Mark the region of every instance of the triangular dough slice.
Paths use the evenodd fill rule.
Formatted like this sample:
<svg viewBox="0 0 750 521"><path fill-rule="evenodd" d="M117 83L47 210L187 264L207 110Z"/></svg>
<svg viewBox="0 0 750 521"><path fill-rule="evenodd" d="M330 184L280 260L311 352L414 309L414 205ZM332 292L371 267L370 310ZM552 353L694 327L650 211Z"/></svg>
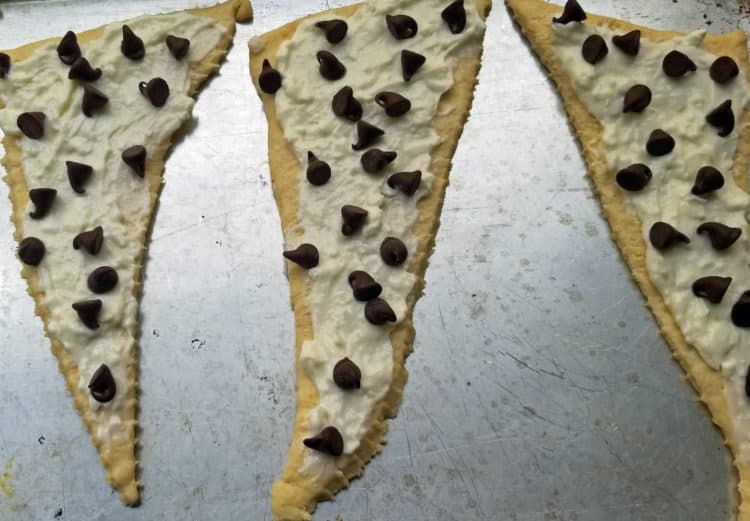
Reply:
<svg viewBox="0 0 750 521"><path fill-rule="evenodd" d="M407 375L403 362L413 343L412 309L424 286L423 278L436 233L452 156L471 105L480 64L485 18L490 10L490 0L373 0L303 18L249 41L251 72L261 95L269 123L269 152L272 181L287 246L288 270L296 327L297 408L294 434L283 474L272 486L272 507L274 520L308 520L318 501L329 499L359 473L385 441L386 418L395 416Z"/></svg>
<svg viewBox="0 0 750 521"><path fill-rule="evenodd" d="M25 263L22 271L70 392L105 466L107 479L119 492L123 502L132 506L139 501L136 450L138 296L143 256L151 219L161 186L165 158L175 133L191 118L193 96L205 80L217 70L232 41L236 21L252 17L248 0L231 0L215 7L155 16L145 16L80 33L30 44L0 55L0 126L5 134L3 164L6 169L19 255Z"/></svg>
<svg viewBox="0 0 750 521"><path fill-rule="evenodd" d="M506 0L517 22L557 85L579 139L593 182L616 242L674 354L723 433L739 470L740 520L750 519L750 401L746 382L750 351L748 296L750 273L747 262L748 228L745 213L750 206L746 178L750 156L748 61L746 35L740 31L720 36L657 31L590 14L579 24L580 12L573 1L563 7L534 0ZM574 19L567 23L552 22L558 16ZM731 117L726 100L731 100Z"/></svg>

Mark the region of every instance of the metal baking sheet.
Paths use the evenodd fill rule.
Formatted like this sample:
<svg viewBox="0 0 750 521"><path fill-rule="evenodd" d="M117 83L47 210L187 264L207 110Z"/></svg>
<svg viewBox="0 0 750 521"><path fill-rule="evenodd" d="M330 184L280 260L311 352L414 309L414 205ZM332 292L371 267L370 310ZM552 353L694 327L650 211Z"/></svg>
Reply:
<svg viewBox="0 0 750 521"><path fill-rule="evenodd" d="M497 1L488 23L483 67L472 113L457 151L425 294L415 310L416 346L407 363L410 375L399 417L391 423L388 445L349 489L319 508L315 520L408 521L531 521L726 520L734 502L728 456L716 431L671 357L608 235L575 142L555 90L520 37L501 2ZM293 323L281 258L282 240L269 180L265 119L248 77L247 39L311 12L344 4L320 0L255 0L255 23L240 26L226 64L200 95L195 108L196 124L170 155L147 263L141 311L141 446L143 501L139 509L124 508L104 480L101 466L67 394L19 272L9 225L0 226L0 520L269 520L269 486L284 463L294 412ZM13 1L1 4L0 49L138 15L210 4L191 0ZM587 9L659 28L725 30L750 26L742 0L586 0ZM0 186L0 215L10 215L6 186Z"/></svg>

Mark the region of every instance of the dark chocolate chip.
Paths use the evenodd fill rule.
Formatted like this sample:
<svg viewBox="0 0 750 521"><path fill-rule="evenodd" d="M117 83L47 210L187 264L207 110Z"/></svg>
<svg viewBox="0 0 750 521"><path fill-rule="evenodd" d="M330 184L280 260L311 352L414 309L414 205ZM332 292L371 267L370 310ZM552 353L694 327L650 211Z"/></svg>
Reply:
<svg viewBox="0 0 750 521"><path fill-rule="evenodd" d="M387 302L379 297L370 300L366 303L364 311L365 317L372 325L381 325L387 322L395 322L397 318L393 310Z"/></svg>
<svg viewBox="0 0 750 521"><path fill-rule="evenodd" d="M728 288L732 281L732 277L709 276L696 279L692 286L692 291L696 297L704 298L712 303L716 304L720 303Z"/></svg>
<svg viewBox="0 0 750 521"><path fill-rule="evenodd" d="M335 427L330 426L325 428L317 435L303 440L304 445L314 450L336 457L343 455L343 439L340 433Z"/></svg>
<svg viewBox="0 0 750 521"><path fill-rule="evenodd" d="M365 171L369 173L376 173L382 170L397 157L397 153L393 151L385 151L375 148L373 148L364 153L361 158L361 163Z"/></svg>
<svg viewBox="0 0 750 521"><path fill-rule="evenodd" d="M140 82L138 88L142 95L148 98L151 103L154 107L162 107L166 102L169 96L170 92L169 86L165 80L159 77L156 77L147 82Z"/></svg>
<svg viewBox="0 0 750 521"><path fill-rule="evenodd" d="M17 119L17 125L23 134L32 139L41 139L44 135L44 126L46 117L44 113L40 112L26 112L19 115Z"/></svg>
<svg viewBox="0 0 750 521"><path fill-rule="evenodd" d="M384 91L377 94L375 98L376 103L382 107L383 107L387 115L393 117L398 117L407 113L411 108L411 102L405 97L397 93L388 91Z"/></svg>
<svg viewBox="0 0 750 521"><path fill-rule="evenodd" d="M89 300L85 300L76 302L72 304L72 308L76 311L82 323L88 328L94 330L99 328L99 314L102 308L102 301L99 299L93 299Z"/></svg>
<svg viewBox="0 0 750 521"><path fill-rule="evenodd" d="M649 232L649 239L652 245L658 250L665 250L670 248L679 242L685 243L686 244L690 242L689 238L670 225L664 222L655 222L652 226Z"/></svg>
<svg viewBox="0 0 750 521"><path fill-rule="evenodd" d="M747 397L750 397L750 365L747 370L745 382L745 393Z"/></svg>
<svg viewBox="0 0 750 521"><path fill-rule="evenodd" d="M636 84L628 89L624 97L623 112L634 112L641 113L649 105L652 99L652 94L650 89L646 85L640 84Z"/></svg>
<svg viewBox="0 0 750 521"><path fill-rule="evenodd" d="M387 183L389 187L400 190L403 193L408 196L412 195L416 192L420 185L421 179L421 171L419 170L409 172L399 172L395 173L388 178Z"/></svg>
<svg viewBox="0 0 750 521"><path fill-rule="evenodd" d="M356 127L357 131L358 139L357 143L352 144L352 149L356 151L363 150L371 145L380 137L384 135L384 131L381 129L363 120L359 120Z"/></svg>
<svg viewBox="0 0 750 521"><path fill-rule="evenodd" d="M361 270L357 270L350 273L348 277L348 282L353 291L353 294L356 299L360 301L368 301L379 296L382 291L382 286L378 283L367 273Z"/></svg>
<svg viewBox="0 0 750 521"><path fill-rule="evenodd" d="M452 34L458 34L462 32L466 25L466 13L463 0L456 0L448 5L441 13L441 17L446 22Z"/></svg>
<svg viewBox="0 0 750 521"><path fill-rule="evenodd" d="M386 23L389 30L396 39L401 40L414 37L418 31L418 26L416 21L411 17L407 15L386 15Z"/></svg>
<svg viewBox="0 0 750 521"><path fill-rule="evenodd" d="M404 263L408 255L407 249L404 243L400 239L393 237L387 237L382 242L380 248L380 254L383 261L390 266L398 266Z"/></svg>
<svg viewBox="0 0 750 521"><path fill-rule="evenodd" d="M731 318L733 323L738 327L746 328L750 327L750 291L745 291L733 306L731 312Z"/></svg>
<svg viewBox="0 0 750 521"><path fill-rule="evenodd" d="M723 56L716 59L712 64L710 68L710 76L716 83L725 84L739 75L739 69L736 62L731 57Z"/></svg>
<svg viewBox="0 0 750 521"><path fill-rule="evenodd" d="M656 129L650 133L646 146L647 152L653 156L662 156L671 152L675 146L675 142L671 135L661 129Z"/></svg>
<svg viewBox="0 0 750 521"><path fill-rule="evenodd" d="M110 370L106 364L101 364L92 376L88 386L91 394L96 401L104 403L112 400L116 393L116 383Z"/></svg>
<svg viewBox="0 0 750 521"><path fill-rule="evenodd" d="M331 105L334 114L340 117L343 117L351 121L358 121L362 116L363 111L361 103L353 96L353 89L349 86L344 86L333 96Z"/></svg>
<svg viewBox="0 0 750 521"><path fill-rule="evenodd" d="M612 39L613 44L624 53L631 56L636 56L639 51L641 31L639 30L634 30L622 35L615 35Z"/></svg>
<svg viewBox="0 0 750 521"><path fill-rule="evenodd" d="M262 91L269 94L274 94L281 88L282 82L282 78L280 72L272 67L267 59L264 59L261 72L258 77L258 83Z"/></svg>
<svg viewBox="0 0 750 521"><path fill-rule="evenodd" d="M554 17L553 22L562 24L566 24L572 21L579 22L583 22L586 18L586 14L582 8L576 0L568 0L565 5L562 13L560 17Z"/></svg>
<svg viewBox="0 0 750 521"><path fill-rule="evenodd" d="M90 273L87 280L88 288L93 292L99 294L108 292L116 286L118 282L118 274L114 269L108 266L100 266Z"/></svg>
<svg viewBox="0 0 750 521"><path fill-rule="evenodd" d="M315 26L319 28L323 31L328 42L332 44L336 44L342 41L345 37L347 33L348 27L347 23L344 20L336 19L330 20L323 20L316 23Z"/></svg>
<svg viewBox="0 0 750 521"><path fill-rule="evenodd" d="M426 59L424 55L405 49L401 51L401 59L402 73L405 81L409 81L421 66L425 63Z"/></svg>
<svg viewBox="0 0 750 521"><path fill-rule="evenodd" d="M327 183L331 176L331 170L329 164L320 160L310 151L308 151L308 164L306 172L306 176L309 182L315 186L319 186Z"/></svg>
<svg viewBox="0 0 750 521"><path fill-rule="evenodd" d="M46 216L50 210L56 198L57 190L50 188L37 188L29 190L29 198L35 206L35 210L29 215L34 219L40 219Z"/></svg>
<svg viewBox="0 0 750 521"><path fill-rule="evenodd" d="M141 145L136 145L130 147L123 151L121 156L124 162L140 177L144 177L145 174L146 160L147 153L145 147Z"/></svg>
<svg viewBox="0 0 750 521"><path fill-rule="evenodd" d="M306 269L310 269L317 266L319 262L319 253L317 249L314 245L307 243L303 243L296 248L296 249L283 252L283 256L287 259Z"/></svg>
<svg viewBox="0 0 750 521"><path fill-rule="evenodd" d="M93 172L93 168L89 165L72 161L65 161L69 181L72 188L75 192L80 194L85 193L84 185L85 185Z"/></svg>
<svg viewBox="0 0 750 521"><path fill-rule="evenodd" d="M587 37L582 46L582 55L585 61L593 65L603 60L608 55L608 48L604 39L600 35L594 34Z"/></svg>
<svg viewBox="0 0 750 521"><path fill-rule="evenodd" d="M107 96L99 90L92 86L87 84L86 83L83 87L84 92L82 104L82 108L83 112L87 117L91 117L95 112L103 108L107 104L109 100Z"/></svg>
<svg viewBox="0 0 750 521"><path fill-rule="evenodd" d="M688 56L681 52L676 50L672 50L664 57L662 65L663 70L666 75L672 78L677 78L681 77L690 71L697 71L697 66Z"/></svg>
<svg viewBox="0 0 750 521"><path fill-rule="evenodd" d="M731 105L731 99L727 99L713 110L706 116L706 120L709 124L718 129L718 135L722 137L728 136L734 128L735 120Z"/></svg>
<svg viewBox="0 0 750 521"><path fill-rule="evenodd" d="M333 81L340 79L346 74L346 68L330 51L319 51L316 55L317 60L319 63L319 73L326 79Z"/></svg>
<svg viewBox="0 0 750 521"><path fill-rule="evenodd" d="M343 222L341 230L343 235L348 236L352 235L361 229L364 224L368 214L367 210L353 205L344 205L341 209L341 213Z"/></svg>
<svg viewBox="0 0 750 521"><path fill-rule="evenodd" d="M20 259L24 264L36 266L40 263L44 256L46 251L44 243L39 239L35 237L25 237L20 243L17 252Z"/></svg>
<svg viewBox="0 0 750 521"><path fill-rule="evenodd" d="M60 60L66 65L71 65L81 56L81 52L76 35L73 31L68 31L63 37L57 47L57 53Z"/></svg>
<svg viewBox="0 0 750 521"><path fill-rule="evenodd" d="M68 78L72 80L78 80L90 82L98 80L101 77L102 73L101 69L92 67L86 58L80 56L72 65L70 69L69 68Z"/></svg>
<svg viewBox="0 0 750 521"><path fill-rule="evenodd" d="M650 169L645 164L635 163L637 164L632 164L618 171L616 175L616 181L621 188L630 191L640 191L648 184L652 176Z"/></svg>
<svg viewBox="0 0 750 521"><path fill-rule="evenodd" d="M122 29L123 37L121 43L121 51L124 56L132 60L139 60L143 58L145 54L145 48L143 42L127 25L123 25Z"/></svg>
<svg viewBox="0 0 750 521"><path fill-rule="evenodd" d="M722 188L724 184L724 178L719 170L711 166L703 166L698 170L694 184L691 191L695 195L703 195Z"/></svg>
<svg viewBox="0 0 750 521"><path fill-rule="evenodd" d="M82 232L75 236L73 240L73 248L77 250L83 248L91 254L96 256L100 251L103 244L103 230L102 226L98 226L91 230Z"/></svg>
<svg viewBox="0 0 750 521"><path fill-rule="evenodd" d="M718 222L704 222L697 229L697 234L707 233L712 246L716 250L725 250L734 244L740 236L742 232L741 228L730 227Z"/></svg>
<svg viewBox="0 0 750 521"><path fill-rule="evenodd" d="M0 79L5 78L10 70L11 62L10 55L0 52Z"/></svg>
<svg viewBox="0 0 750 521"><path fill-rule="evenodd" d="M179 37L172 35L168 35L166 38L166 44L170 52L176 60L180 60L186 56L189 50L190 44L190 40L185 38Z"/></svg>
<svg viewBox="0 0 750 521"><path fill-rule="evenodd" d="M350 390L359 389L361 385L361 372L358 366L348 358L345 358L338 361L335 365L333 371L333 379L338 387L344 390Z"/></svg>

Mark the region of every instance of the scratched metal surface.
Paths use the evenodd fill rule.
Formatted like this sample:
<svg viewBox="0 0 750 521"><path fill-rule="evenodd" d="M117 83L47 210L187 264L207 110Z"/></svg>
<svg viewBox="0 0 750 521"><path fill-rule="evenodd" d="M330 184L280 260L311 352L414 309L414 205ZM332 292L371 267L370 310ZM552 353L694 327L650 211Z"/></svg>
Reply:
<svg viewBox="0 0 750 521"><path fill-rule="evenodd" d="M417 349L407 362L411 375L399 417L392 422L388 445L351 487L320 509L314 519L475 521L726 520L731 512L728 459L719 437L671 358L613 246L555 92L498 2L488 22L484 64L473 110L457 152L436 247L427 276L426 294L416 308ZM19 275L9 225L0 228L0 520L269 520L269 486L284 461L294 409L293 328L281 258L281 233L268 179L265 120L248 80L246 39L330 4L315 0L255 0L256 22L239 26L235 44L219 76L210 82L194 107L197 124L170 157L148 259L142 304L141 443L143 502L139 509L125 509L103 480L103 472L70 401ZM79 2L6 2L0 22L0 49L133 16L197 5L189 0ZM728 30L740 23L749 28L737 1L587 0L587 8L661 28ZM0 215L10 215L5 185L0 188Z"/></svg>

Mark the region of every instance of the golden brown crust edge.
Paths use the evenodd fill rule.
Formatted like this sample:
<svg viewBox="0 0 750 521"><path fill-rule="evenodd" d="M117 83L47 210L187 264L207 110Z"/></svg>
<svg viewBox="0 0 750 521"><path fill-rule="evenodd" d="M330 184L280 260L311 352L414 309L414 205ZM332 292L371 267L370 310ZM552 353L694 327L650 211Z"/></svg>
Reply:
<svg viewBox="0 0 750 521"><path fill-rule="evenodd" d="M594 186L611 229L611 233L660 328L672 351L673 357L679 362L702 402L707 406L714 422L724 434L726 444L735 456L737 446L732 423L723 391L723 379L721 373L707 365L693 347L687 343L679 327L657 289L650 281L645 265L646 246L643 239L641 222L626 207L622 192L614 181L614 172L608 172L604 159L599 154L602 130L600 122L589 112L577 96L573 85L558 62L551 40L551 19L562 11L562 7L533 0L505 0L512 15L557 86L579 140ZM715 54L732 56L750 74L746 36L742 31L718 36L706 35L705 46ZM747 189L746 174L750 157L750 110L745 110L738 126L741 130L734 162L733 176L740 187ZM586 24L605 25L624 32L640 28L643 38L653 41L664 41L680 34L672 31L657 31L618 20L587 13ZM738 520L750 521L750 465L734 459L739 475L740 506Z"/></svg>
<svg viewBox="0 0 750 521"><path fill-rule="evenodd" d="M20 273L28 282L28 292L34 299L36 312L43 320L45 335L50 339L52 352L57 358L60 371L64 375L67 387L74 399L74 407L81 416L104 465L107 480L118 492L123 503L130 506L138 505L140 498L140 483L137 479L137 462L135 452L137 444L137 383L138 365L137 348L132 349L128 365L128 389L126 410L123 423L132 427L125 443L111 446L106 451L103 441L94 435L95 417L88 404L88 397L78 389L79 377L77 367L66 347L52 337L48 331L49 315L41 300L43 293L39 287L36 271L24 265ZM208 17L225 26L227 30L215 49L191 70L191 83L188 94L193 95L204 81L218 69L231 44L235 29L235 21L249 20L253 14L248 0L230 0L214 7L189 10L194 14ZM5 149L5 157L0 161L6 170L5 180L9 188L9 196L13 209L11 220L15 227L14 238L19 242L23 237L23 220L28 201L28 189L23 171L21 153L16 137L6 135L2 142ZM146 230L141 240L144 248L136 260L137 269L134 296L139 297L143 253L149 233L148 226L161 188L165 158L172 143L171 138L153 149L148 158L145 177L148 183L151 200L151 213L146 219ZM53 38L32 43L7 52L14 63L27 58L37 47L58 39ZM91 41L101 36L103 27L77 34L80 43Z"/></svg>
<svg viewBox="0 0 750 521"><path fill-rule="evenodd" d="M424 275L433 246L453 155L470 108L480 66L482 49L481 44L459 61L454 71L454 85L441 99L434 122L442 141L433 150L430 170L435 176L431 192L417 203L419 217L414 229L418 244L409 271L417 275L417 282L407 300L407 314L390 335L394 351L394 371L391 385L384 398L377 403L368 422L367 432L356 452L342 458L341 475L335 476L326 483L320 483L301 472L304 454L302 440L307 430L307 416L318 400L317 390L300 363L300 349L305 340L312 337L310 317L306 302L307 278L303 269L290 264L288 268L292 306L295 313L296 347L297 403L294 431L287 461L282 476L274 482L272 492L272 513L274 521L294 521L309 520L318 502L329 499L361 473L366 463L382 449L387 429L386 419L396 416L407 377L405 358L411 351L414 338L412 310L424 287ZM250 55L251 73L263 103L269 125L269 159L274 195L280 212L282 228L288 234L297 224L298 198L297 173L301 168L291 147L285 139L279 122L276 117L273 97L262 92L256 85L264 57L274 64L278 47L293 35L303 18L260 36L264 44L262 51ZM358 4L330 11L338 16L349 17L362 5ZM480 12L485 19L491 7L491 0L475 0Z"/></svg>

